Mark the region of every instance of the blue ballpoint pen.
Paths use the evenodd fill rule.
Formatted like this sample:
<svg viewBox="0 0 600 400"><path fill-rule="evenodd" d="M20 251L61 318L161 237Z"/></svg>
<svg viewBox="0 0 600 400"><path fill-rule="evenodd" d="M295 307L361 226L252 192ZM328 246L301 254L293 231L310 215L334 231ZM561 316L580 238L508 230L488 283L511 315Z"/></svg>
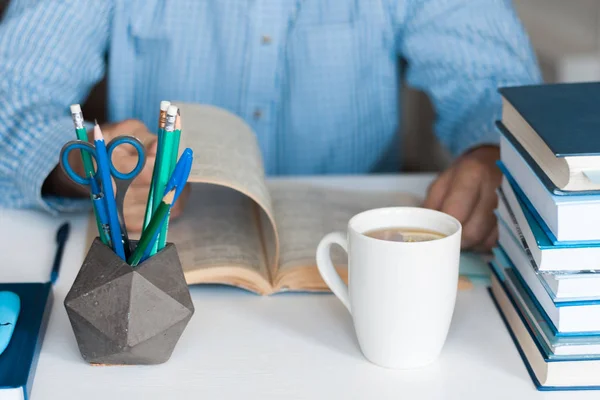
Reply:
<svg viewBox="0 0 600 400"><path fill-rule="evenodd" d="M175 196L172 204L174 204L183 190L190 174L193 160L193 150L187 147L182 153L168 182L165 188L164 196L173 189L175 188ZM142 262L148 258L150 254L153 245L159 236L160 230L157 230L153 237L151 243L145 251L141 261Z"/></svg>
<svg viewBox="0 0 600 400"><path fill-rule="evenodd" d="M174 198L173 203L175 203L177 199L183 190L188 179L190 174L193 160L193 152L191 148L186 148L182 153L165 188L164 195L165 195L173 189L176 189Z"/></svg>
<svg viewBox="0 0 600 400"><path fill-rule="evenodd" d="M105 236L109 241L108 245L112 248L112 242L110 234L110 230L108 216L106 212L105 202L104 195L101 191L95 176L92 176L90 180L92 199L94 206L95 211Z"/></svg>
<svg viewBox="0 0 600 400"><path fill-rule="evenodd" d="M58 278L60 268L62 261L62 257L64 253L65 245L68 239L70 231L70 224L67 222L61 225L57 232L56 236L57 248L53 265L51 272L51 282L55 283Z"/></svg>
<svg viewBox="0 0 600 400"><path fill-rule="evenodd" d="M104 195L106 209L106 213L108 217L113 251L122 259L126 260L124 246L122 241L121 232L116 203L112 184L111 173L106 146L102 133L98 124L94 125L94 136L96 152L97 170L97 174L99 175Z"/></svg>

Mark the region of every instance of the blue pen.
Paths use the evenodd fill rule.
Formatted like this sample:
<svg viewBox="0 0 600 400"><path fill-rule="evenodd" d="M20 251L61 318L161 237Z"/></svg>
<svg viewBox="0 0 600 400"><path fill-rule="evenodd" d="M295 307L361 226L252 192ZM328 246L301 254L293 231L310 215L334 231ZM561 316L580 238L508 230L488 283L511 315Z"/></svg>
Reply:
<svg viewBox="0 0 600 400"><path fill-rule="evenodd" d="M57 249L55 254L55 258L53 263L53 267L51 271L51 282L55 283L58 278L60 267L62 262L62 258L66 242L68 239L70 231L70 225L68 222L62 224L58 230L56 235Z"/></svg>
<svg viewBox="0 0 600 400"><path fill-rule="evenodd" d="M104 195L101 191L95 176L92 176L90 180L92 199L97 216L105 236L109 241L108 245L112 248L112 243L110 234L110 230L108 216L106 210L105 204Z"/></svg>
<svg viewBox="0 0 600 400"><path fill-rule="evenodd" d="M122 240L119 220L112 183L110 166L106 146L102 133L98 124L94 125L94 136L96 152L97 169L104 195L106 209L110 230L111 239L113 251L122 259L126 259Z"/></svg>
<svg viewBox="0 0 600 400"><path fill-rule="evenodd" d="M193 160L193 150L187 147L182 153L168 182L165 188L164 196L166 194L175 188L175 196L172 205L176 202L179 196L183 190L190 174ZM147 259L150 255L151 250L159 235L160 230L157 230L154 235L150 243L151 243L145 251L141 261L142 262Z"/></svg>
<svg viewBox="0 0 600 400"><path fill-rule="evenodd" d="M191 148L186 148L182 153L165 188L163 196L164 196L173 189L176 188L175 196L173 202L174 204L183 190L188 179L190 174L193 160L193 152Z"/></svg>

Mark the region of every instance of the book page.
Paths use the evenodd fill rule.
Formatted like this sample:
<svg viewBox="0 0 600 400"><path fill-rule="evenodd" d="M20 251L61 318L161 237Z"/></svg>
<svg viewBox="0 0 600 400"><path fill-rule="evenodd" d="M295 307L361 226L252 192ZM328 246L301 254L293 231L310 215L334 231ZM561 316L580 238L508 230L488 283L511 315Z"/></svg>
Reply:
<svg viewBox="0 0 600 400"><path fill-rule="evenodd" d="M194 152L194 160L189 182L198 183L207 183L224 186L235 190L247 196L255 202L261 210L256 212L265 216L260 215L257 221L262 221L262 229L266 231L268 249L264 250L269 257L268 262L271 268L275 267L278 254L278 237L274 221L271 197L265 182L263 162L255 135L242 119L227 111L213 106L181 103L176 103L180 110L182 126L182 133L180 151L189 146Z"/></svg>
<svg viewBox="0 0 600 400"><path fill-rule="evenodd" d="M334 231L346 232L348 222L352 216L369 209L392 206L421 206L423 200L411 193L389 192L380 192L331 189L302 182L286 181L270 181L269 185L273 202L274 211L279 230L280 240L280 266L274 280L274 291L329 291L316 266L316 249L321 239L327 234ZM331 251L332 260L341 278L347 282L348 275L347 266L347 254L338 246L332 246ZM473 287L470 277L461 275L459 279L458 290L467 290ZM470 254L461 254L461 273L463 273L464 259Z"/></svg>
<svg viewBox="0 0 600 400"><path fill-rule="evenodd" d="M421 199L411 194L405 193L383 192L371 192L367 193L326 188L299 182L279 181L269 182L276 220L279 228L280 240L280 255L279 268L284 269L300 266L315 265L315 254L318 243L327 234L334 231L346 231L348 222L352 216L368 209L391 206L417 206L421 205ZM345 263L345 253L341 252L334 259L334 263Z"/></svg>
<svg viewBox="0 0 600 400"><path fill-rule="evenodd" d="M271 289L268 267L262 247L256 204L247 196L230 188L207 184L192 184L192 191L185 210L181 216L170 223L167 241L175 243L188 284L203 283L218 283L239 286L260 293L269 293Z"/></svg>

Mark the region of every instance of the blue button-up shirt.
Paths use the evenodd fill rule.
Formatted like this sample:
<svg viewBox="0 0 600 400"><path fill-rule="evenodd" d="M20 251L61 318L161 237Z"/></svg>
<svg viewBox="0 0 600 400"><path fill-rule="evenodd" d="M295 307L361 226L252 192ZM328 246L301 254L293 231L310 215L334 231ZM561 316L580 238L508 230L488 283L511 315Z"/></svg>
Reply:
<svg viewBox="0 0 600 400"><path fill-rule="evenodd" d="M134 117L143 121L152 132L156 129L159 101L166 100L207 103L222 107L242 117L256 133L268 174L362 173L397 170L400 161L398 133L400 57L407 59L407 83L428 93L437 109L436 132L443 143L456 155L475 145L499 141L492 122L499 117L501 106L497 86L538 82L539 74L528 40L508 0L85 0L12 0L0 28L0 205L62 209L66 203L41 197L42 183L56 165L61 145L75 137L67 106L84 101L92 86L108 73L108 115L112 122Z"/></svg>

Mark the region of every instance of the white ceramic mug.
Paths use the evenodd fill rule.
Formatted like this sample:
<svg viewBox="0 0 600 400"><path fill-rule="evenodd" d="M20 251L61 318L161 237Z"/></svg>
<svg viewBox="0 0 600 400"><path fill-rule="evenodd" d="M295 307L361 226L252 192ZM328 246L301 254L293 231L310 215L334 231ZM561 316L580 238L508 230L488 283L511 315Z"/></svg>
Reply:
<svg viewBox="0 0 600 400"><path fill-rule="evenodd" d="M326 235L319 244L316 255L319 271L325 282L351 313L358 341L364 356L370 361L383 367L405 369L425 366L436 360L445 342L452 317L456 299L459 271L460 243L462 226L459 221L444 213L423 208L403 207L395 207L370 210L354 216L348 223L347 234L336 232ZM420 242L396 242L377 239L364 235L369 231L395 227L433 230L448 236L440 239ZM331 261L330 250L332 244L339 244L348 254L348 287L337 273Z"/></svg>

